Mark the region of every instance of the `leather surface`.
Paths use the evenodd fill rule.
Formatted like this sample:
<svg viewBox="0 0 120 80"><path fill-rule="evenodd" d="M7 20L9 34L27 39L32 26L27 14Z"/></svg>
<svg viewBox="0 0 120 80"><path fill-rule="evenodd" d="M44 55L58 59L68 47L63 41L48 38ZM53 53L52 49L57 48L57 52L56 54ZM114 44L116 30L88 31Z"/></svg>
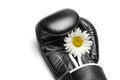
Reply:
<svg viewBox="0 0 120 80"><path fill-rule="evenodd" d="M62 10L49 16L45 18L39 23L37 24L42 26L38 28L40 29L41 28L46 31L52 34L53 35L59 34L57 35L63 34L74 28L74 27L78 25L79 21L79 17L77 13L74 11L70 9L64 9L66 10Z"/></svg>
<svg viewBox="0 0 120 80"><path fill-rule="evenodd" d="M36 27L36 33L37 39L39 43L41 51L42 54L45 60L51 71L56 79L61 80L68 80L65 76L71 76L69 75L68 75L70 70L74 69L75 67L74 63L73 63L68 55L68 52L65 51L65 47L63 46L65 43L63 39L67 36L67 34L73 30L74 30L79 27L82 31L86 30L92 36L92 40L94 43L90 52L90 54L87 54L87 53L81 57L83 64L90 63L97 63L98 61L99 55L98 47L98 43L97 34L94 27L93 26L90 22L83 18L79 17L77 13L74 11L70 9L66 9L64 10L63 10L47 17L39 22ZM69 77L69 80L72 80L73 79ZM57 29L58 27L59 26L62 28ZM70 18L70 22L69 20Z"/></svg>
<svg viewBox="0 0 120 80"><path fill-rule="evenodd" d="M103 71L101 67L94 65L88 65L90 66L86 66L81 68L77 70L72 73L71 73L73 80L107 80Z"/></svg>

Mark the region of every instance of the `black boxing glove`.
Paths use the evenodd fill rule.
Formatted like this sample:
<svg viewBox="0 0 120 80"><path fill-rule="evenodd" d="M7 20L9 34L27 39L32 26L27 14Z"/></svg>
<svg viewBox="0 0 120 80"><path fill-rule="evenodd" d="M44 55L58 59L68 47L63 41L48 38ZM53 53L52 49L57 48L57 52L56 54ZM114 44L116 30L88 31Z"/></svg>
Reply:
<svg viewBox="0 0 120 80"><path fill-rule="evenodd" d="M99 59L98 42L97 34L95 29L91 23L85 19L78 16L78 15L74 10L68 9L64 9L45 18L38 23L36 27L36 34L39 45L40 45L41 53L46 62L53 74L56 79L57 80L106 80L106 78L103 71L101 67L97 65L98 59Z"/></svg>

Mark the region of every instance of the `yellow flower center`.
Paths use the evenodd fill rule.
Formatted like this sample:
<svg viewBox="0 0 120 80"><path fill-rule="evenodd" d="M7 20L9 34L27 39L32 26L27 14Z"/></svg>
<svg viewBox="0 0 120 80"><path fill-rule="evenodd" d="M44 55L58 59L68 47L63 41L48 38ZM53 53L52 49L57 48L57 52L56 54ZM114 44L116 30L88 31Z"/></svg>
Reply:
<svg viewBox="0 0 120 80"><path fill-rule="evenodd" d="M77 36L75 37L74 37L72 42L75 47L79 47L82 46L83 42L83 39L81 37Z"/></svg>

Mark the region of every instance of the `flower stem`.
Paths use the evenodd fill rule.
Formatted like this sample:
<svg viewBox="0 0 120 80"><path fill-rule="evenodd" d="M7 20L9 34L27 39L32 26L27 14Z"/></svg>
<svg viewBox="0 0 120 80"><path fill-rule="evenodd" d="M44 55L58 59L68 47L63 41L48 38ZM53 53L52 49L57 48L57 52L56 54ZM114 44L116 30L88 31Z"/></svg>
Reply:
<svg viewBox="0 0 120 80"><path fill-rule="evenodd" d="M77 55L78 62L80 66L83 65L81 59L81 55Z"/></svg>
<svg viewBox="0 0 120 80"><path fill-rule="evenodd" d="M69 55L75 66L76 67L78 67L79 66L76 61L72 55L73 54L69 54Z"/></svg>

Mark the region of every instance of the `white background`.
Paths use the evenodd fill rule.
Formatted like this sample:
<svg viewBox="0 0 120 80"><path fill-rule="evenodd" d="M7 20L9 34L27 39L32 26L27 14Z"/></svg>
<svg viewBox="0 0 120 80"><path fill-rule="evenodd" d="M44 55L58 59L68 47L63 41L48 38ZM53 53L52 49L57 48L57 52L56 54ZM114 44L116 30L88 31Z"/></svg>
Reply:
<svg viewBox="0 0 120 80"><path fill-rule="evenodd" d="M120 75L120 22L120 4L119 0L67 0L17 0L0 0L0 80L54 80L54 79L39 52L38 48L38 44L36 40L35 31L35 27L38 21L40 20L46 16L52 13L65 8L69 8L73 9L77 11L79 15L89 20L95 27L98 33L99 40L99 44L100 58L99 63L102 67L108 79L109 80L119 80L120 78L119 73Z"/></svg>

